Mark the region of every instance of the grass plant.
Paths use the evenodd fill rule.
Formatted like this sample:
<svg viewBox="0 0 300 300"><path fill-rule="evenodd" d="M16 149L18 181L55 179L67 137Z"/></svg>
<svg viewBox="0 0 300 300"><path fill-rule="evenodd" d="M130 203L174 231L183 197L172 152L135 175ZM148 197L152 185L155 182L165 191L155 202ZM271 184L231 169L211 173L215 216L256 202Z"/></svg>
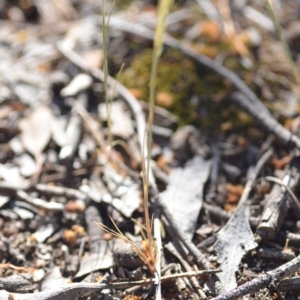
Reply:
<svg viewBox="0 0 300 300"><path fill-rule="evenodd" d="M154 114L154 109L156 94L156 89L157 71L159 60L163 50L163 40L166 27L166 22L173 0L160 0L158 7L158 18L156 26L152 59L149 90L149 113L145 135L145 140L143 154L142 174L143 178L144 206L145 226L144 226L136 221L134 221L140 228L144 240L141 249L125 236L123 234L112 219L111 220L116 229L114 230L101 223L96 223L100 228L116 237L120 238L131 245L133 249L148 267L149 271L153 274L156 270L157 254L157 248L152 235L152 224L148 207L150 171L152 136L152 129ZM108 122L109 134L109 143L110 147L115 144L112 142L111 125L111 105L113 98L108 96L108 71L107 48L107 42L106 44L110 14L107 21L105 15L106 15L105 0L102 1L102 27L103 49L103 62L104 84L105 99ZM121 68L118 76L118 78L122 70L122 66Z"/></svg>
<svg viewBox="0 0 300 300"><path fill-rule="evenodd" d="M276 33L277 34L289 64L293 78L294 82L297 87L297 94L298 102L300 99L300 90L299 92L300 79L296 66L293 59L288 45L282 33L282 30L278 19L275 13L273 4L272 0L263 0L265 1L265 5L270 15L274 25Z"/></svg>
<svg viewBox="0 0 300 300"><path fill-rule="evenodd" d="M151 229L150 218L148 206L149 192L149 183L151 155L152 139L152 128L154 116L154 110L156 91L156 86L157 72L159 60L163 50L163 43L164 35L166 28L166 22L173 0L160 0L158 7L158 17L156 25L155 35L154 40L154 45L152 57L151 71L150 75L149 96L149 112L147 126L145 134L147 137L147 150L146 165L143 166L143 179L144 197L144 201L145 221L148 240L149 245L149 249L156 249L153 245L153 239ZM154 253L150 253L151 260L156 261L156 250Z"/></svg>
<svg viewBox="0 0 300 300"><path fill-rule="evenodd" d="M108 68L108 64L107 45L107 41L109 22L115 3L114 1L110 12L107 21L106 20L106 0L102 0L102 29L103 61L104 85L104 94L106 106L108 129L109 134L108 135L109 144L110 146L112 142L111 123L111 108L112 104L113 96L109 96L108 83L108 74L109 76Z"/></svg>
<svg viewBox="0 0 300 300"><path fill-rule="evenodd" d="M149 250L149 245L147 245L147 238L144 232L145 232L145 227L141 224L139 223L135 220L133 220L139 227L141 229L141 233L144 240L144 245L142 245L142 247L137 246L135 243L130 240L123 234L115 223L113 219L110 216L110 219L113 224L115 228L115 230L112 229L105 225L101 223L96 223L100 228L106 232L108 232L114 236L123 240L127 243L131 245L132 248L137 254L148 268L151 273L153 274L155 270L155 266L154 265L152 260L151 262L151 258L148 254L153 251Z"/></svg>

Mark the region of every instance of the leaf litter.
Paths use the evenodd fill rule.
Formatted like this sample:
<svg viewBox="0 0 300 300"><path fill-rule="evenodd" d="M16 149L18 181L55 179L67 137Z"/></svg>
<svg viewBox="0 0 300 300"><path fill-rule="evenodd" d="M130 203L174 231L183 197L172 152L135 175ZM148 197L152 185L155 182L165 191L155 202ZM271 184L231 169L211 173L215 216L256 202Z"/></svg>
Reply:
<svg viewBox="0 0 300 300"><path fill-rule="evenodd" d="M155 297L158 272L153 271L161 249L162 257L159 267L163 299L234 299L247 295L248 299L292 299L299 294L299 188L299 126L298 91L281 45L274 39L272 22L264 6L250 1L242 4L207 1L176 1L170 12L158 74L156 104L153 117L150 171L154 174L149 191L150 220L157 239L152 247L145 233L142 173L145 120L152 112L145 102L149 84L149 41L153 42L157 10L155 2L129 3L127 8L117 6L112 10L106 41L102 38L102 22L97 1L65 1L60 3L4 1L0 8L2 32L0 39L0 156L0 299L53 299L91 299L101 292L112 299L151 299ZM282 8L280 18L296 68L299 54L299 24L292 18L300 5L287 1ZM106 63L105 52L111 74L122 81L116 84L110 77L107 92L113 98L110 115L106 110L104 77L99 68ZM124 62L124 75L117 75ZM106 1L109 11L112 2ZM183 61L187 69L180 67Z"/></svg>
<svg viewBox="0 0 300 300"><path fill-rule="evenodd" d="M184 168L174 168L169 175L169 181L165 191L161 195L162 199L166 202L169 209L175 219L180 225L186 236L187 236L191 241L197 225L197 220L202 206L204 185L208 178L210 172L211 160L205 160L200 156L196 156L185 163Z"/></svg>

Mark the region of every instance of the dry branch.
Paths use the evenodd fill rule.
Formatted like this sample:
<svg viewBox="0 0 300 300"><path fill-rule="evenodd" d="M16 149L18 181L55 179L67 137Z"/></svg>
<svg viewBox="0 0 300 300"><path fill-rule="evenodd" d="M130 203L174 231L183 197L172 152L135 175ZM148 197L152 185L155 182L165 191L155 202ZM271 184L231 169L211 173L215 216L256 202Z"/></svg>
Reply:
<svg viewBox="0 0 300 300"><path fill-rule="evenodd" d="M156 279L149 279L145 280L128 282L102 283L98 284L88 283L74 283L49 290L42 292L30 294L21 294L11 293L4 291L5 290L0 291L0 300L6 300L10 299L17 300L55 300L76 299L81 296L95 292L100 292L104 289L125 289L129 287L140 285L146 286L154 283ZM194 276L206 274L211 273L216 273L221 270L215 269L213 270L197 271L193 272L177 274L166 276L161 277L161 281L169 280L175 278L190 276Z"/></svg>
<svg viewBox="0 0 300 300"><path fill-rule="evenodd" d="M275 284L280 280L292 274L297 271L300 267L300 255L289 262L279 267L272 271L267 272L244 284L224 294L214 298L211 300L232 300L237 299L243 296L257 291L262 288L270 286L275 288Z"/></svg>

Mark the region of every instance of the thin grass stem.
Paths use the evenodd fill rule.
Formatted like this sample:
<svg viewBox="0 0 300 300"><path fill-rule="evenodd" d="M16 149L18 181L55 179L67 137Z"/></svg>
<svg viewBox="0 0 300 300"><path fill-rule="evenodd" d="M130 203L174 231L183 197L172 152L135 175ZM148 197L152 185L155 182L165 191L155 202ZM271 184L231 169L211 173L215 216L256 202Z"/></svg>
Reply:
<svg viewBox="0 0 300 300"><path fill-rule="evenodd" d="M265 4L268 11L271 17L275 27L275 30L277 34L283 49L286 57L290 66L291 71L294 81L294 82L298 87L300 83L299 73L298 75L298 73L294 62L288 45L284 37L283 36L280 24L274 10L272 0L265 0ZM298 93L297 97L299 101L299 91L298 89Z"/></svg>
<svg viewBox="0 0 300 300"><path fill-rule="evenodd" d="M144 180L144 202L145 220L148 240L149 246L150 258L153 263L155 263L156 279L155 281L156 285L156 299L161 299L161 283L160 279L161 275L160 268L160 248L154 247L154 243L152 235L152 228L148 209L149 191L150 164L151 160L152 134L152 128L154 116L154 108L156 95L157 75L157 71L160 57L162 53L163 49L163 45L164 41L163 38L166 28L166 23L168 14L173 1L171 0L160 0L158 8L158 19L156 25L155 35L154 40L154 46L152 58L152 63L151 68L149 90L149 112L147 126L146 130L147 132L147 151L146 164L143 168L144 174L143 178ZM155 234L157 238L160 237L160 234L156 232ZM156 249L155 253L152 249Z"/></svg>
<svg viewBox="0 0 300 300"><path fill-rule="evenodd" d="M112 124L111 119L111 108L113 99L113 95L109 98L108 91L108 75L109 77L108 69L108 65L107 44L107 36L109 23L115 3L114 1L111 10L109 14L106 23L106 0L102 0L102 37L103 55L103 59L104 89L104 96L105 98L108 128L108 139L109 143L107 144L111 145L112 141L111 124Z"/></svg>

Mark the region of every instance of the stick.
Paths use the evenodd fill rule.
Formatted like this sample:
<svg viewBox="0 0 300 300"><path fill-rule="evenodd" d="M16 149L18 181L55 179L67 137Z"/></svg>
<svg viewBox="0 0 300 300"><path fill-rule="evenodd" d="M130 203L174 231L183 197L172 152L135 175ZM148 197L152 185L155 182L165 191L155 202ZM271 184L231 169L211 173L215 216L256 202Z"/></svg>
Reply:
<svg viewBox="0 0 300 300"><path fill-rule="evenodd" d="M256 234L261 238L270 239L274 239L278 233L281 227L289 207L290 206L288 194L290 195L295 204L297 208L299 214L300 208L299 203L296 197L292 191L298 185L299 181L299 163L300 159L299 156L295 156L290 163L288 168L285 173L283 180L268 176L264 179L277 183L273 187L270 193L265 197L265 201L264 210L259 224L257 228Z"/></svg>
<svg viewBox="0 0 300 300"><path fill-rule="evenodd" d="M17 300L57 300L76 299L81 296L87 294L94 292L100 292L104 289L123 289L134 286L141 285L150 285L155 283L155 277L150 279L130 282L122 282L100 283L101 284L93 283L74 283L49 290L41 292L30 294L25 294L9 293L4 290L0 291L0 300L6 300L10 299ZM160 277L163 282L164 281L180 277L193 276L219 272L221 270L215 269L213 270L208 270L191 272L178 274L174 274L167 276Z"/></svg>
<svg viewBox="0 0 300 300"><path fill-rule="evenodd" d="M289 130L284 127L272 116L270 112L266 107L262 108L262 104L259 106L257 102L253 103L249 102L249 98L238 92L232 94L231 99L239 106L248 113L255 119L268 131L274 134L279 140L282 144L287 146L287 147L291 148L295 147L300 148L300 139L296 135L292 134Z"/></svg>
<svg viewBox="0 0 300 300"><path fill-rule="evenodd" d="M257 291L260 289L269 285L274 286L276 282L296 272L300 267L300 255L289 262L279 267L272 271L260 275L254 279L241 285L234 289L210 300L232 300L237 299L243 296Z"/></svg>
<svg viewBox="0 0 300 300"><path fill-rule="evenodd" d="M238 205L237 209L242 206L246 202L253 187L256 179L258 175L262 168L271 156L273 153L273 149L270 149L260 158L254 169L254 170L246 184L239 202Z"/></svg>

